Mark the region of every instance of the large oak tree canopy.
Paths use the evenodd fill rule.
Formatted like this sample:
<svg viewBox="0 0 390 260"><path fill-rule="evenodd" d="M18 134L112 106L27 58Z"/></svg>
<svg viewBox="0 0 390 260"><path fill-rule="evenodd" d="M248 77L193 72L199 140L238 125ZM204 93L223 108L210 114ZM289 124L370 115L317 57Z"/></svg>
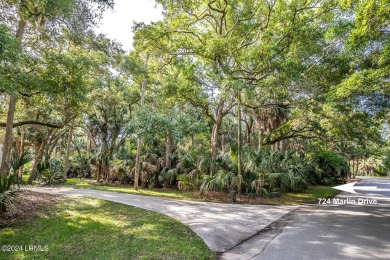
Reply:
<svg viewBox="0 0 390 260"><path fill-rule="evenodd" d="M6 149L29 150L34 154L33 172L39 171L40 163L56 156L62 160L65 171L76 169L90 170L98 181L125 181L152 187L175 184L179 179L193 188L261 192L264 188L297 189L312 181L318 183L340 179L340 173L346 174L349 162L353 173L363 170L363 162L376 161L385 162L389 131L389 6L386 0L351 1L347 0L159 0L165 18L152 24L134 23L134 50L126 55L120 45L91 30L104 9L111 6L112 1L74 0L29 0L9 1L1 0L0 18L3 23L0 27L0 128L6 128Z"/></svg>

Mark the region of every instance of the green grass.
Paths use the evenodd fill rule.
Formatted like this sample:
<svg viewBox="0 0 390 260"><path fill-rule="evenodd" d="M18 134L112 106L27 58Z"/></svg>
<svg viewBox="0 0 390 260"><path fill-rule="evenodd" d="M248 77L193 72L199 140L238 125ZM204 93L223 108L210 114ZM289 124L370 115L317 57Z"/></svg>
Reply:
<svg viewBox="0 0 390 260"><path fill-rule="evenodd" d="M101 185L97 185L89 184L90 180L71 179L67 179L67 184L75 188L86 188L90 189L108 191L112 191L132 194L159 197L163 197L184 200L205 200L200 197L194 194L194 192L182 191L175 189L140 189L136 190L130 186L123 186Z"/></svg>
<svg viewBox="0 0 390 260"><path fill-rule="evenodd" d="M311 203L318 203L318 198L326 198L337 194L341 191L331 188L333 187L330 186L317 185L319 186L309 186L306 190L290 192L281 193L280 197L273 198L263 197L255 197L250 200L249 203L254 204L259 204L282 205L295 205Z"/></svg>
<svg viewBox="0 0 390 260"><path fill-rule="evenodd" d="M174 189L140 189L136 190L129 186L94 185L88 184L89 180L72 179L68 179L67 184L76 188L85 188L98 190L111 191L141 195L187 200L207 201L220 202L227 202L227 196L209 196L199 196L192 192L181 191ZM302 191L282 193L282 196L278 198L257 198L249 200L245 200L245 202L256 204L263 204L286 205L308 203L314 203L318 202L318 198L324 198L338 194L338 190L334 189L330 186L325 186L320 185L316 186L309 186L308 189Z"/></svg>
<svg viewBox="0 0 390 260"><path fill-rule="evenodd" d="M0 229L0 245L26 245L35 245L48 246L48 251L42 252L23 251L19 252L5 252L0 249L0 259L214 259L214 254L196 234L187 227L177 221L159 214L133 207L96 199L83 198L78 200L66 199L44 211L40 216L30 219L23 223Z"/></svg>
<svg viewBox="0 0 390 260"><path fill-rule="evenodd" d="M309 186L308 189L302 191L296 192L288 192L283 194L282 197L290 204L312 203L316 203L318 202L318 198L325 198L336 195L336 194L340 193L340 191L332 188L331 186L325 186L319 185L317 186Z"/></svg>

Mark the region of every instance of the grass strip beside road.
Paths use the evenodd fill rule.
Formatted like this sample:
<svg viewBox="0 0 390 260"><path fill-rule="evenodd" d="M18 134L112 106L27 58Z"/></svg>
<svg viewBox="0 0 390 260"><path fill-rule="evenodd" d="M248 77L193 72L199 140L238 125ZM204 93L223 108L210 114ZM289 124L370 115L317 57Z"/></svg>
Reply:
<svg viewBox="0 0 390 260"><path fill-rule="evenodd" d="M140 188L136 190L130 186L122 185L108 185L100 184L98 185L94 184L90 184L91 180L81 179L67 179L67 185L76 188L84 188L98 190L119 192L132 194L150 196L159 197L163 197L175 199L186 200L201 200L194 192L186 191L180 191L176 189L144 189Z"/></svg>
<svg viewBox="0 0 390 260"><path fill-rule="evenodd" d="M22 246L23 250L16 252L0 250L0 259L214 259L214 254L194 232L179 222L160 214L129 206L107 201L87 198L61 200L56 204L47 208L38 215L22 222L0 229L0 245L14 245ZM48 251L36 252L25 249L32 245L39 246Z"/></svg>
<svg viewBox="0 0 390 260"><path fill-rule="evenodd" d="M201 195L197 192L189 191L180 191L176 189L140 189L136 190L129 186L119 185L121 186L107 185L99 185L89 184L90 180L68 179L66 184L75 188L84 188L107 191L112 191L132 194L149 196L170 198L174 199L196 201L221 202L227 202L228 198L228 195L222 192L218 193L212 192ZM261 204L284 205L295 205L305 203L317 203L319 198L326 198L337 194L341 191L332 188L331 186L318 185L316 186L309 186L308 189L300 191L282 193L281 197L276 198L258 197L251 198L247 196L241 196L238 200L239 203Z"/></svg>
<svg viewBox="0 0 390 260"><path fill-rule="evenodd" d="M318 203L318 199L321 198L326 198L334 196L340 193L340 190L334 189L333 190L332 186L316 185L318 186L309 186L308 189L302 191L296 192L289 192L285 194L284 195L291 204L312 203Z"/></svg>

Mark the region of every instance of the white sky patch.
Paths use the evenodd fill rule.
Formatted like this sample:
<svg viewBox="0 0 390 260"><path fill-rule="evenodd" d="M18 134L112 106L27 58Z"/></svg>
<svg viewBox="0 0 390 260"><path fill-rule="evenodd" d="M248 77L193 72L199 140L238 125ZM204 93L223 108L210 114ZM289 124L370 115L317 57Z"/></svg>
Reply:
<svg viewBox="0 0 390 260"><path fill-rule="evenodd" d="M101 24L95 31L104 34L109 38L115 40L123 45L124 50L128 52L129 50L133 49L133 39L134 35L131 29L133 25L133 21L140 22L147 24L158 21L163 19L162 10L160 7L156 7L156 2L153 0L115 0L114 10L108 10L104 12Z"/></svg>

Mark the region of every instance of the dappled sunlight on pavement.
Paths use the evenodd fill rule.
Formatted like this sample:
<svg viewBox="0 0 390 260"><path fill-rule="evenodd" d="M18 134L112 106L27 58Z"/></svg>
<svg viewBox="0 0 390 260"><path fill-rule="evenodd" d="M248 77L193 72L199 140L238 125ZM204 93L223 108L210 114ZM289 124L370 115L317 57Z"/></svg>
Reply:
<svg viewBox="0 0 390 260"><path fill-rule="evenodd" d="M336 205L332 204L310 205L304 206L280 219L276 225L272 225L268 232L261 232L244 243L223 254L222 259L268 259L272 260L313 259L389 259L390 253L390 190L386 192L378 189L378 191L359 191L358 194L342 193L336 197L344 200L348 199L357 201L361 198L377 199L378 204L372 205ZM389 182L388 180L366 179L358 184L364 186L372 185L384 188Z"/></svg>
<svg viewBox="0 0 390 260"><path fill-rule="evenodd" d="M34 191L53 193L79 197L84 196L117 202L161 213L176 219L187 225L199 235L214 252L224 252L220 259L289 259L387 259L390 254L390 180L366 179L356 185L363 186L378 186L377 191L358 191L358 194L342 193L334 199L346 201L365 199L369 201L377 200L377 204L325 204L305 205L300 207L291 206L247 205L174 200L166 198L152 197L96 190L64 188L33 188Z"/></svg>
<svg viewBox="0 0 390 260"><path fill-rule="evenodd" d="M273 222L277 220L286 214L297 208L297 206L280 206L258 205L229 204L205 202L185 201L170 199L105 191L82 189L65 188L61 187L55 188L46 188L32 188L33 191L65 195L73 197L78 197L83 196L111 201L133 206L161 213L170 217L174 218L187 225L203 239L210 249L216 252L224 252L252 236Z"/></svg>

